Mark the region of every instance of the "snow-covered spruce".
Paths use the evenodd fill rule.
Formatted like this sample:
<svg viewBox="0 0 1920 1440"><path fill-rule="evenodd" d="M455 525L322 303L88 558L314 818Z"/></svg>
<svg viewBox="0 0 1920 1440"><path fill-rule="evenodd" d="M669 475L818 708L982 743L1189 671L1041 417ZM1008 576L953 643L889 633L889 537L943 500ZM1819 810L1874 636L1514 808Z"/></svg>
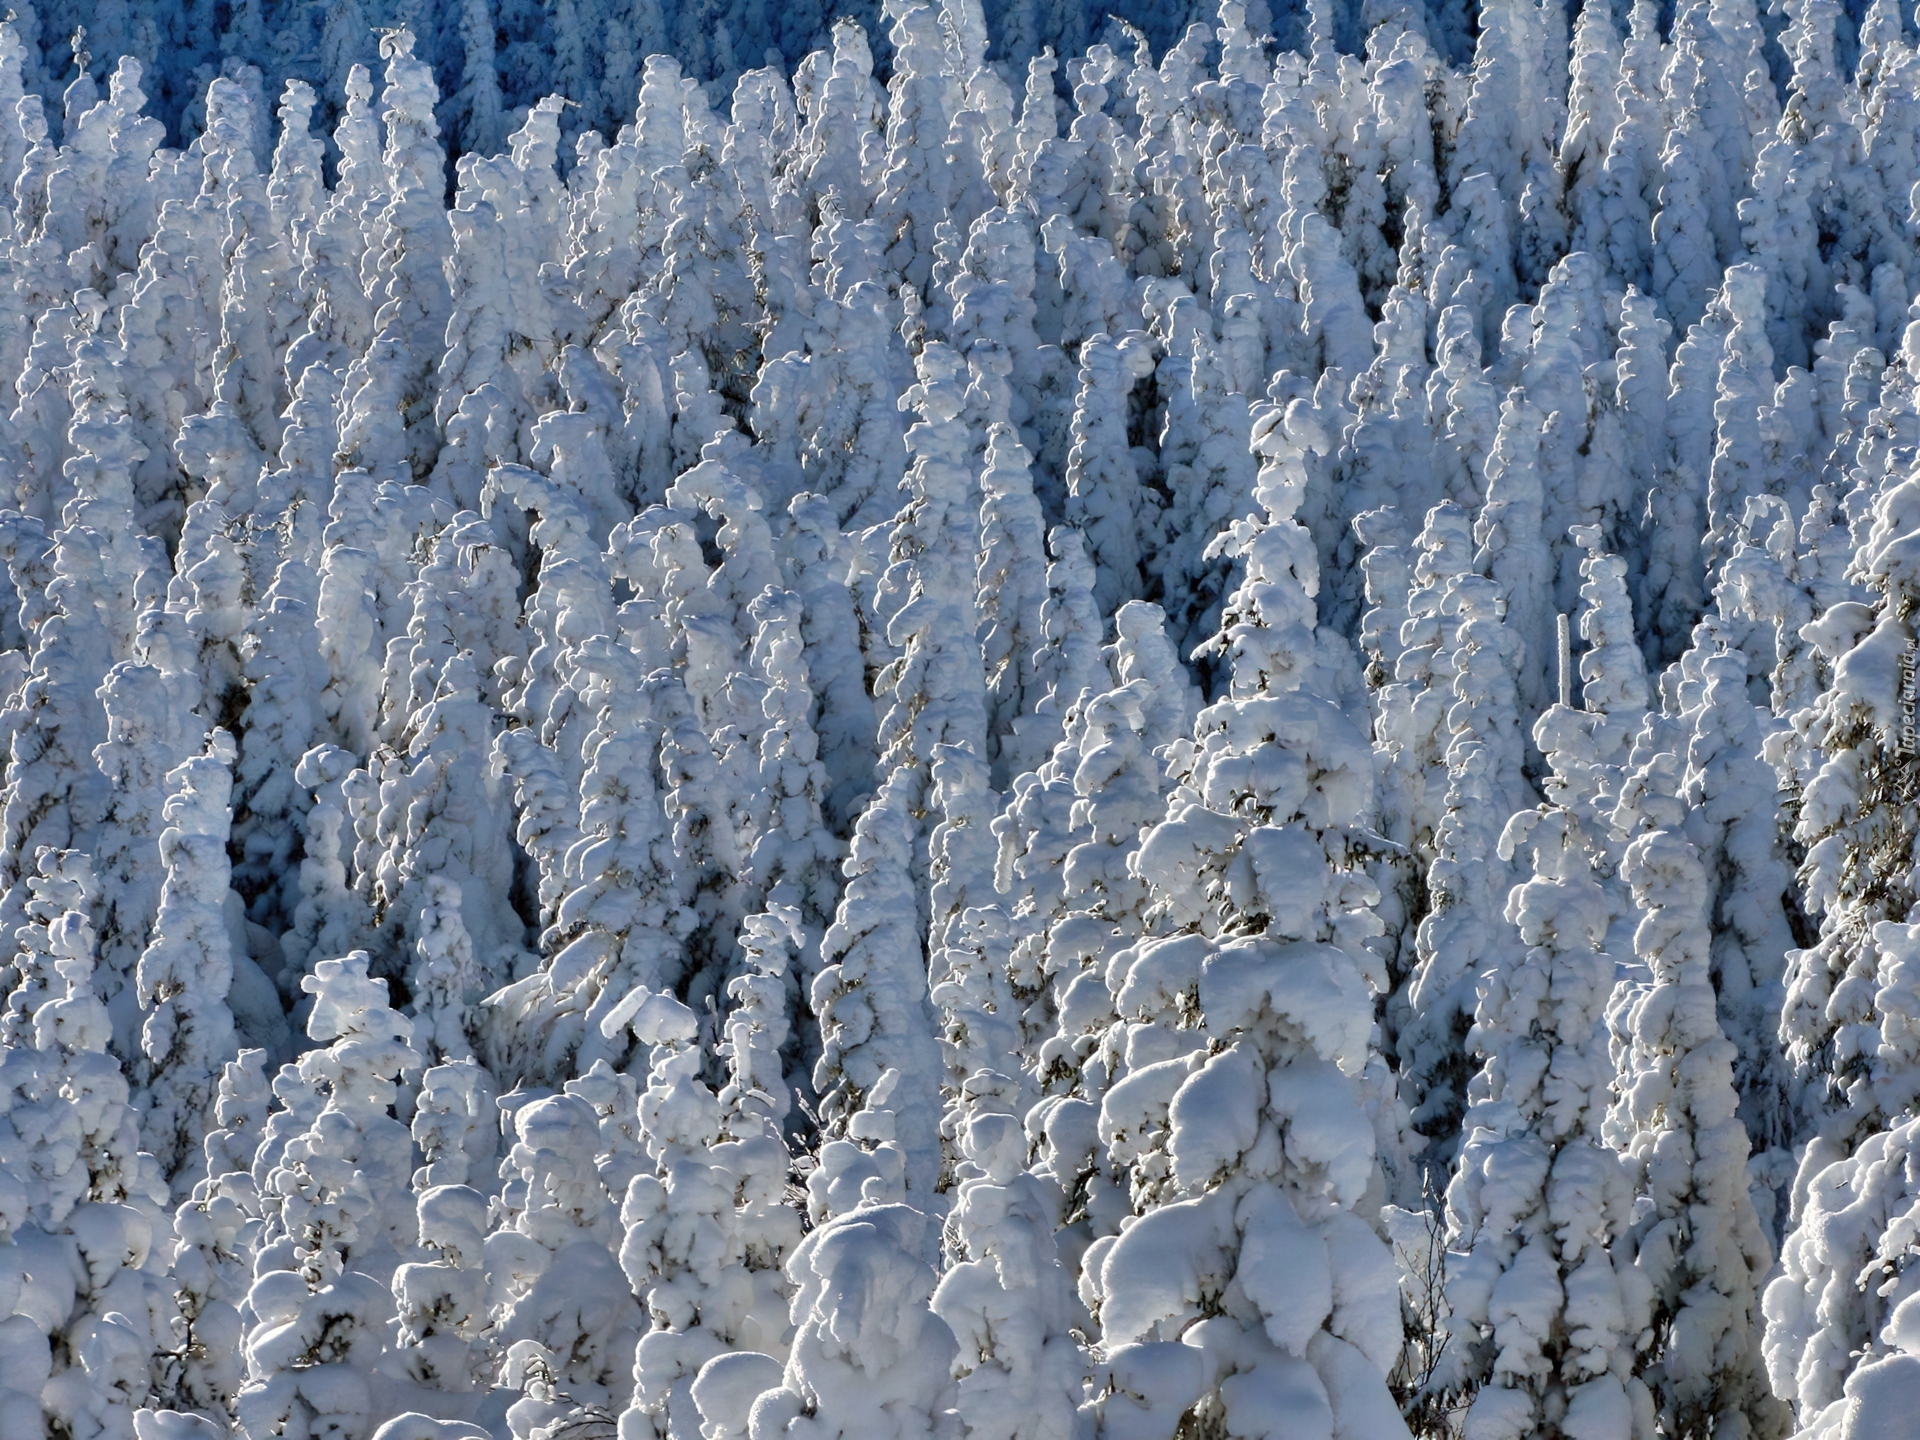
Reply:
<svg viewBox="0 0 1920 1440"><path fill-rule="evenodd" d="M1356 864L1372 797L1371 755L1350 713L1358 675L1342 639L1315 626L1312 605L1319 577L1309 533L1292 517L1301 493L1295 459L1282 449L1261 470L1262 519L1239 522L1234 537L1246 578L1227 606L1223 645L1234 676L1227 696L1200 713L1175 762L1179 782L1131 865L1150 886L1146 936L1106 966L1114 1021L1102 1046L1110 1075L1096 1120L1106 1227L1083 1257L1080 1290L1094 1312L1107 1388L1090 1402L1097 1423L1114 1432L1172 1424L1187 1410L1232 1429L1260 1431L1302 1414L1339 1433L1393 1434L1403 1428L1385 1384L1401 1346L1397 1287L1387 1249L1363 1218L1387 1198L1375 1130L1393 1096L1376 1048L1371 987L1385 978L1366 942L1379 933L1377 891Z"/></svg>

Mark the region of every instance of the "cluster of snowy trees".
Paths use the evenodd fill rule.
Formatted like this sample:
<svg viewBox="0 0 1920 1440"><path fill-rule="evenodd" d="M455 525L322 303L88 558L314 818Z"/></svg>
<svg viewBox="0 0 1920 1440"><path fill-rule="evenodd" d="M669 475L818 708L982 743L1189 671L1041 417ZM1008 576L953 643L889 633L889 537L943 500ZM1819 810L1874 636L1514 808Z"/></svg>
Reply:
<svg viewBox="0 0 1920 1440"><path fill-rule="evenodd" d="M354 64L378 69L378 31L404 28L416 36L416 54L432 67L439 92L436 114L450 153L499 153L518 122L514 113L557 91L572 102L561 124L569 136L586 127L611 135L631 119L647 56L668 52L723 100L743 72L765 65L788 72L812 52L829 46L834 22L848 18L863 26L882 72L892 57L890 23L875 0L380 0L8 0L16 34L28 51L22 63L29 88L52 94L84 69L102 81L120 56L133 55L147 68L148 113L162 119L174 139L191 138L205 123L205 90L212 78L251 66L267 101L279 95L287 79L303 78L316 88L319 115L329 126L338 119ZM1215 0L986 0L983 13L999 60L1020 71L1046 47L1071 56L1132 24L1146 34L1156 54L1176 43L1191 22L1214 23ZM1470 8L1454 0L1433 0L1436 44L1455 60L1472 54ZM1253 28L1304 49L1305 14L1295 6L1250 0ZM1339 22L1338 43L1356 50L1362 34L1358 11Z"/></svg>
<svg viewBox="0 0 1920 1440"><path fill-rule="evenodd" d="M1243 5L1090 43L1078 7L887 0L867 28L812 7L407 6L375 35L365 5L18 3L0 44L0 1398L5 1440L1263 1440L1775 1440L1909 1435L1920 1397L1920 765L1914 737L1920 529L1920 45L1896 2L1540 3ZM737 9L787 60L757 68L714 51ZM63 70L51 38L86 12Z"/></svg>

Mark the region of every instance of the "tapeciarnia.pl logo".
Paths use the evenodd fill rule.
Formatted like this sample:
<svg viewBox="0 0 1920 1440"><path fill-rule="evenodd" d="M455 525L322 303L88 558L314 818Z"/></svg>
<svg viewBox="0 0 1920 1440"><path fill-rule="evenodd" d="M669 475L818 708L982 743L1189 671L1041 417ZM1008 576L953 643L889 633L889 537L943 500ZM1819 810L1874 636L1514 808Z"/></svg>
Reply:
<svg viewBox="0 0 1920 1440"><path fill-rule="evenodd" d="M1916 709L1916 655L1914 643L1910 643L1900 656L1899 712L1900 716L1896 739L1896 754L1910 758L1917 752L1915 715Z"/></svg>

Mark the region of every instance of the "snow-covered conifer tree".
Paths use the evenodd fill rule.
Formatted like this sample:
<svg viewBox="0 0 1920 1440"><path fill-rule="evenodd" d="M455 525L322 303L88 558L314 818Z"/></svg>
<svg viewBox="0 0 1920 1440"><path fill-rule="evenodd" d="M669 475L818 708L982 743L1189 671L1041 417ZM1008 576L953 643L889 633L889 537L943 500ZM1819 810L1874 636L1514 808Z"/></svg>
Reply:
<svg viewBox="0 0 1920 1440"><path fill-rule="evenodd" d="M1094 1241L1082 1264L1082 1295L1091 1302L1114 1384L1094 1408L1109 1429L1196 1409L1232 1428L1259 1428L1305 1412L1337 1432L1395 1434L1402 1428L1384 1380L1400 1349L1397 1308L1386 1249L1356 1212L1383 1183L1367 1096L1379 1102L1387 1082L1373 1046L1371 985L1385 980L1364 942L1379 931L1375 888L1355 864L1372 792L1372 757L1346 706L1357 692L1357 671L1341 639L1314 626L1312 596L1319 580L1311 538L1295 518L1303 472L1282 457L1263 466L1259 496L1267 517L1234 528L1246 578L1228 605L1222 642L1232 666L1233 684L1175 751L1179 784L1132 864L1151 886L1150 937L1116 957L1106 973L1127 1040L1099 1109L1098 1135L1134 1223ZM1164 1391L1145 1377L1161 1369L1181 1378ZM1184 1004L1198 1023L1176 1019Z"/></svg>
<svg viewBox="0 0 1920 1440"><path fill-rule="evenodd" d="M1082 533L1068 525L1055 526L1047 537L1051 559L1046 572L1047 597L1041 605L1042 642L1032 653L1036 698L1014 722L1008 769L1016 774L1039 768L1062 737L1067 715L1085 688L1096 683L1102 620L1094 599L1095 573Z"/></svg>
<svg viewBox="0 0 1920 1440"><path fill-rule="evenodd" d="M969 1116L958 1140L956 1222L966 1253L947 1269L932 1297L931 1309L948 1325L960 1346L957 1406L967 1434L1025 1440L1064 1440L1075 1433L1086 1362L1073 1330L1084 1316L1054 1245L1054 1214L1041 1181L1024 1172L1025 1139L1019 1117L989 1104Z"/></svg>
<svg viewBox="0 0 1920 1440"><path fill-rule="evenodd" d="M823 968L812 983L812 1008L820 1023L822 1050L813 1078L823 1129L829 1137L868 1138L862 1121L884 1074L894 1071L896 1100L889 1113L905 1163L906 1193L931 1199L940 1168L938 1062L918 904L911 879L916 825L909 807L910 767L901 767L887 779L860 818L843 868L846 878L835 919L820 945Z"/></svg>
<svg viewBox="0 0 1920 1440"><path fill-rule="evenodd" d="M390 1113L419 1069L419 1056L410 1043L412 1024L390 1008L386 982L370 976L368 952L358 950L342 958L321 960L302 983L313 998L308 1034L318 1045L282 1076L308 1097L290 1117L299 1128L277 1136L271 1122L253 1166L261 1184L264 1223L253 1282L242 1311L252 1324L242 1344L248 1378L235 1403L240 1434L260 1438L296 1426L332 1425L345 1434L370 1435L376 1413L372 1382L376 1364L391 1342L387 1327L396 1307L388 1285L401 1255L412 1243L414 1216L406 1200L413 1148L407 1128Z"/></svg>
<svg viewBox="0 0 1920 1440"><path fill-rule="evenodd" d="M228 1000L235 967L226 915L230 865L227 854L234 745L227 732L215 730L205 752L171 770L156 851L166 870L150 944L141 956L136 978L143 1016L140 1035L143 1064L136 1067L143 1136L177 1190L184 1194L200 1179L194 1162L214 1107L219 1072L237 1052L234 1016Z"/></svg>
<svg viewBox="0 0 1920 1440"><path fill-rule="evenodd" d="M935 227L950 205L949 170L942 151L965 74L953 74L940 37L940 16L932 6L910 0L888 0L885 10L894 51L895 74L890 81L885 156L874 201L874 217L880 222L887 242L886 263L924 299L933 267Z"/></svg>
<svg viewBox="0 0 1920 1440"><path fill-rule="evenodd" d="M318 739L318 697L327 680L314 631L315 578L305 559L296 553L284 559L250 619L243 673L247 693L235 770L234 887L247 900L250 919L273 926L290 917L297 900L298 847L302 845L309 797L295 780L300 758Z"/></svg>
<svg viewBox="0 0 1920 1440"><path fill-rule="evenodd" d="M915 458L905 482L912 498L900 514L889 540L889 564L877 588L874 607L885 624L887 642L901 658L875 678L875 695L892 697L878 729L883 766L907 785L906 798L918 810L934 749L939 744L966 744L977 755L986 755L985 684L977 638L978 616L972 566L964 558L977 547L978 488L968 471L962 363L949 346L929 343L917 361L918 384L903 399L920 413L905 442Z"/></svg>
<svg viewBox="0 0 1920 1440"><path fill-rule="evenodd" d="M487 1236L485 1256L494 1308L492 1342L510 1355L517 1346L536 1345L544 1351L556 1382L577 1403L613 1408L626 1404L641 1315L616 1259L620 1234L618 1207L596 1168L597 1157L607 1153L595 1107L578 1094L562 1092L522 1104L512 1115L514 1141L500 1167L502 1181L495 1229Z"/></svg>
<svg viewBox="0 0 1920 1440"><path fill-rule="evenodd" d="M1624 1006L1617 1100L1605 1126L1608 1140L1632 1160L1643 1200L1632 1228L1634 1267L1651 1291L1655 1340L1641 1371L1663 1428L1677 1435L1730 1428L1761 1435L1778 1429L1783 1407L1766 1389L1754 1336L1758 1328L1758 1282L1772 1264L1772 1252L1747 1192L1745 1128L1734 1111L1734 1046L1722 1035L1716 1014L1703 871L1693 846L1673 831L1653 830L1632 841L1621 870L1643 912L1634 946L1651 971L1651 984L1619 987L1614 1004Z"/></svg>
<svg viewBox="0 0 1920 1440"><path fill-rule="evenodd" d="M958 1348L950 1328L929 1308L937 1277L928 1259L934 1240L934 1222L923 1212L902 1204L864 1205L808 1233L788 1261L796 1332L780 1385L763 1393L753 1406L755 1428L774 1434L790 1433L800 1417L823 1440L955 1434L953 1362ZM842 1296L860 1295L853 1311L842 1310Z"/></svg>
<svg viewBox="0 0 1920 1440"><path fill-rule="evenodd" d="M1501 614L1496 583L1470 571L1446 581L1438 607L1454 631L1443 720L1445 781L1426 879L1428 913L1421 919L1415 939L1416 962L1406 996L1411 1011L1398 1038L1403 1084L1417 1126L1446 1153L1458 1142L1473 1060L1466 1036L1475 1010L1478 977L1511 948L1500 919L1515 875L1499 843L1504 817L1525 806L1531 792L1525 780L1516 675L1519 646ZM1457 532L1463 518L1454 507L1438 507L1428 517L1437 559L1464 551ZM1435 662L1430 687L1446 674Z"/></svg>
<svg viewBox="0 0 1920 1440"><path fill-rule="evenodd" d="M1083 531L1097 568L1095 599L1101 613L1109 613L1126 601L1145 594L1144 563L1158 553L1161 529L1160 498L1141 471L1140 458L1129 437L1130 396L1135 384L1153 372L1153 358L1147 336L1135 332L1115 338L1102 333L1091 336L1079 348L1079 386L1072 427L1072 446L1066 465L1067 517Z"/></svg>
<svg viewBox="0 0 1920 1440"><path fill-rule="evenodd" d="M209 1130L205 1143L206 1175L175 1213L172 1271L177 1283L178 1317L160 1348L158 1393L190 1408L229 1414L244 1379L241 1309L252 1277L249 1263L260 1233L260 1199L250 1171L270 1104L262 1050L244 1050L222 1070L215 1106L217 1128Z"/></svg>
<svg viewBox="0 0 1920 1440"><path fill-rule="evenodd" d="M727 1023L728 1084L718 1096L699 1082L694 1016L667 996L646 996L632 1022L651 1049L647 1089L640 1101L641 1127L653 1170L630 1181L620 1215L626 1227L620 1262L654 1319L636 1351L633 1401L621 1424L633 1434L665 1434L695 1412L695 1377L722 1354L746 1352L785 1358L786 1295L779 1268L798 1241L798 1216L778 1204L787 1176L786 1148L776 1126L789 1100L779 1066L780 1025L769 1002L785 1000L778 951L785 948L778 916L766 913L750 924L749 954L758 964L731 986L739 1003Z"/></svg>
<svg viewBox="0 0 1920 1440"><path fill-rule="evenodd" d="M106 1010L91 989L97 943L88 914L98 890L83 854L42 850L31 882L17 986L8 998L9 1151L7 1168L10 1273L17 1276L16 1307L7 1338L13 1377L8 1419L28 1435L59 1431L94 1436L124 1432L151 1384L147 1363L166 1329L167 1185L153 1157L138 1151L136 1117L121 1066L106 1050L112 1033Z"/></svg>
<svg viewBox="0 0 1920 1440"><path fill-rule="evenodd" d="M1612 988L1615 963L1600 947L1608 928L1604 897L1592 874L1592 847L1576 817L1564 807L1519 810L1500 838L1504 858L1530 850L1532 875L1511 890L1504 913L1520 942L1483 980L1470 1041L1486 1063L1470 1085L1459 1164L1446 1194L1450 1248L1455 1249L1445 1288L1451 1338L1445 1385L1470 1395L1467 1424L1519 1435L1557 1424L1564 1433L1628 1437L1653 1403L1634 1365L1635 1342L1649 1321L1653 1285L1615 1244L1633 1213L1633 1185L1621 1158L1600 1140L1609 1070L1600 1060L1601 1018Z"/></svg>
<svg viewBox="0 0 1920 1440"><path fill-rule="evenodd" d="M340 436L342 453L379 480L409 481L429 471L439 444L431 422L433 388L428 382L443 344L450 303L443 262L451 249L451 234L442 205L444 160L433 110L438 98L431 68L413 55L414 35L404 30L385 33L379 43L387 79L381 97L387 144L381 158L384 203L365 217L369 298L374 308L367 351L345 369Z"/></svg>
<svg viewBox="0 0 1920 1440"><path fill-rule="evenodd" d="M578 656L583 675L595 679L584 698L598 718L582 752L588 767L580 782L577 841L566 853L575 865L560 875L562 886L542 948L551 949L550 962L497 996L493 1063L519 1073L559 1076L600 1056L621 1053L620 1036L603 1031L602 1022L636 985L657 986L681 979L685 959L680 948L694 917L687 912L656 770L661 730L634 655L598 636Z"/></svg>
<svg viewBox="0 0 1920 1440"><path fill-rule="evenodd" d="M1016 725L1042 699L1034 660L1045 635L1042 614L1047 598L1043 515L1032 488L1031 457L1011 425L1000 419L989 426L981 480L982 497L978 603L989 710L988 746L1002 781L1010 780L1018 742L1013 738Z"/></svg>
<svg viewBox="0 0 1920 1440"><path fill-rule="evenodd" d="M1185 382L1168 401L1167 428L1160 441L1165 488L1173 500L1161 520L1166 536L1166 551L1158 563L1164 600L1180 650L1190 650L1214 633L1226 596L1233 590L1233 573L1216 549L1235 521L1252 514L1256 465L1250 450L1250 425L1245 397L1234 390L1211 343L1196 332L1184 364Z"/></svg>

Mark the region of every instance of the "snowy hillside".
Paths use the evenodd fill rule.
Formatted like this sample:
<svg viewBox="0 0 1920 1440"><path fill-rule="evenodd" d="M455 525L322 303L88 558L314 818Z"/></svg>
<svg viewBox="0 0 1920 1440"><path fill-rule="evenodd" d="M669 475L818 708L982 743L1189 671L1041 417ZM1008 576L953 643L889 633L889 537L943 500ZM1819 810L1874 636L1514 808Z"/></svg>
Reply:
<svg viewBox="0 0 1920 1440"><path fill-rule="evenodd" d="M1735 0L1334 4L1103 17L1070 3L890 0L861 27L821 4L720 3L23 0L0 32L0 995L0 1440L1902 1440L1920 1421L1920 758L1915 712L1920 553L1920 47L1897 4Z"/></svg>

